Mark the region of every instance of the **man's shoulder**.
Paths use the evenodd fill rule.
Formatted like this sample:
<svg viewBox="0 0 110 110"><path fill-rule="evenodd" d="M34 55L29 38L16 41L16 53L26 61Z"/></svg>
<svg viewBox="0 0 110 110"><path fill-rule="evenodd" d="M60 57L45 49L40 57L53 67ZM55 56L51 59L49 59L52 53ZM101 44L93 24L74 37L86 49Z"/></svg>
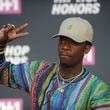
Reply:
<svg viewBox="0 0 110 110"><path fill-rule="evenodd" d="M91 76L91 81L95 87L97 85L101 87L103 86L104 87L109 87L109 85L104 81L102 80L104 79L102 79L98 76L95 74L91 72L89 72Z"/></svg>
<svg viewBox="0 0 110 110"><path fill-rule="evenodd" d="M35 73L40 75L41 76L43 74L48 73L45 71L50 71L55 70L56 66L57 68L57 63L49 63L48 61L44 60L39 60L35 61L32 61L30 65L30 71L32 72L33 71Z"/></svg>

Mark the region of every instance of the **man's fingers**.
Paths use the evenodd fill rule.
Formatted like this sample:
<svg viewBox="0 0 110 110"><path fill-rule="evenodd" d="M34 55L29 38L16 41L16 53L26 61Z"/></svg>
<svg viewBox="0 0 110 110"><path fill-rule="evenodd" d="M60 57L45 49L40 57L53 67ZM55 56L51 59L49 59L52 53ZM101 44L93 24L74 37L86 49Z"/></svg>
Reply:
<svg viewBox="0 0 110 110"><path fill-rule="evenodd" d="M6 24L8 25L4 25L3 28L4 32L7 32L16 28L15 27L13 24Z"/></svg>
<svg viewBox="0 0 110 110"><path fill-rule="evenodd" d="M17 34L15 38L19 38L29 35L29 32L25 32Z"/></svg>
<svg viewBox="0 0 110 110"><path fill-rule="evenodd" d="M16 33L19 33L20 32L26 28L27 28L28 24L29 23L26 23L24 24L19 27L15 29Z"/></svg>
<svg viewBox="0 0 110 110"><path fill-rule="evenodd" d="M23 32L25 33L20 33L18 34L14 37L9 39L9 42L19 38L21 38L30 34L27 32Z"/></svg>

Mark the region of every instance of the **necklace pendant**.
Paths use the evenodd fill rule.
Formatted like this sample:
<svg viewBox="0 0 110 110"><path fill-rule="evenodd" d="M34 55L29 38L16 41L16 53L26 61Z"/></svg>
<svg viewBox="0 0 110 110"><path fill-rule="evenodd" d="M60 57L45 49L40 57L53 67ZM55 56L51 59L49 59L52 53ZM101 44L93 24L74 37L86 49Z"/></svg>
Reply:
<svg viewBox="0 0 110 110"><path fill-rule="evenodd" d="M64 93L64 88L60 87L59 89L58 87L58 91L62 93Z"/></svg>

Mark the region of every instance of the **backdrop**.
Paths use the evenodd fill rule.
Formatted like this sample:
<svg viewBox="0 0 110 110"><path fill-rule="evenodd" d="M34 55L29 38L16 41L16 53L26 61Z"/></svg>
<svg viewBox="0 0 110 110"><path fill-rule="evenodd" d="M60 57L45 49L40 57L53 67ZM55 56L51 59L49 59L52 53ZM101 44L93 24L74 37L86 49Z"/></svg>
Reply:
<svg viewBox="0 0 110 110"><path fill-rule="evenodd" d="M21 39L19 39L8 44L7 47L6 54L7 60L15 63L30 62L33 60L44 59L48 60L50 62L58 62L57 47L57 39L52 39L51 37L55 34L57 33L60 24L62 20L68 17L75 16L77 16L85 18L93 25L94 33L94 42L93 40L94 47L94 51L87 58L88 62L85 66L91 71L98 76L107 83L110 84L109 77L110 79L109 69L110 61L109 63L110 49L109 51L110 43L110 30L110 26L109 22L110 18L110 0L44 0L18 0L20 4L19 3L19 7L12 7L4 6L6 8L3 8L3 5L2 1L4 0L0 0L0 25L2 26L3 24L12 23L18 26L24 23L28 22L29 26L26 30L31 34L26 37ZM23 100L24 105L23 106L23 110L31 110L30 98L29 94L19 90L14 90L10 88L4 87L2 84L0 87L0 98L22 98ZM14 8L13 9L15 8L15 12L11 13L8 9ZM16 1L15 5L17 2L17 0L14 1ZM5 10L7 9L8 11Z"/></svg>

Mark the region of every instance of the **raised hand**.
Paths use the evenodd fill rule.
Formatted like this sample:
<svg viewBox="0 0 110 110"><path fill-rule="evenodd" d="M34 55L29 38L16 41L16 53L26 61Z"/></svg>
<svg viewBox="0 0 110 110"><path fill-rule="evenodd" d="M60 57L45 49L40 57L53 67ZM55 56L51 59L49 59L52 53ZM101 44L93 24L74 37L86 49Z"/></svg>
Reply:
<svg viewBox="0 0 110 110"><path fill-rule="evenodd" d="M24 37L25 36L29 34L28 32L22 32L23 30L27 28L28 24L26 23L16 28L15 27L13 24L8 24L3 26L0 31L0 45L6 45L6 43L7 43L18 38Z"/></svg>

